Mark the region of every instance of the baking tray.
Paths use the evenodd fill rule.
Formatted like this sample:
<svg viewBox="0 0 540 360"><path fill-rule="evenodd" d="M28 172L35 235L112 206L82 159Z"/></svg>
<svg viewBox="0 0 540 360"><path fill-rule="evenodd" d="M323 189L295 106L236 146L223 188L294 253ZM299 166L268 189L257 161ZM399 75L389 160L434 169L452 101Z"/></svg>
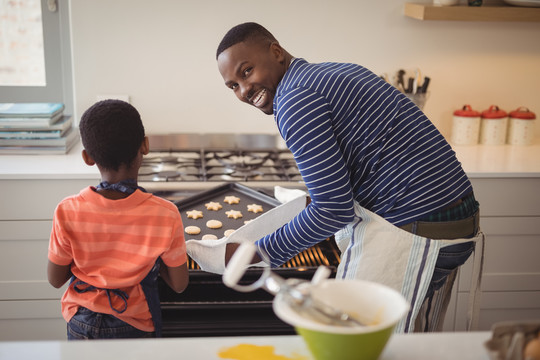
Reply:
<svg viewBox="0 0 540 360"><path fill-rule="evenodd" d="M226 230L233 229L235 230L243 226L245 221L254 219L275 207L281 204L277 199L243 185L235 183L226 183L180 201L175 202L181 215L184 227L191 226L198 226L201 230L200 234L196 235L191 235L184 233L186 240L200 240L204 234L213 234L219 239L223 237ZM218 220L222 222L223 226L219 229L210 229L206 225L207 220ZM206 210L205 203L212 202L219 202L223 208L217 211ZM204 217L196 219L188 218L186 211L197 210L202 211ZM227 210L236 210L242 212L243 217L238 219L228 218L226 214ZM249 204L257 204L262 206L263 212L255 213L246 211ZM241 199L238 204L228 204L223 201L226 196L236 196Z"/></svg>

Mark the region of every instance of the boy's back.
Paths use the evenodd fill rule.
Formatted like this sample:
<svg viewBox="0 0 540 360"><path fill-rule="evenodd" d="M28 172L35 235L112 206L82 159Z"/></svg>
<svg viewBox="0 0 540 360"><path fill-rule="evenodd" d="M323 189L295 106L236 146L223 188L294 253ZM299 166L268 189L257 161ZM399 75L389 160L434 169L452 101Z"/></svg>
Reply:
<svg viewBox="0 0 540 360"><path fill-rule="evenodd" d="M72 268L72 273L79 280L98 288L123 290L128 295L126 312L116 313L113 309L123 309L124 301L118 296L111 296L112 308L107 296L103 296L99 291L77 292L72 284L62 298L62 313L67 322L77 311L80 305L96 312L112 314L126 322L144 331L153 331L152 319L142 291L140 283L150 271L159 257L169 266L176 267L185 263L186 255L182 224L179 212L172 203L139 190L125 199L115 200L106 199L90 187L82 190L80 194L66 198L58 206L55 213L49 253L49 259L58 265L67 265L73 262L77 265Z"/></svg>
<svg viewBox="0 0 540 360"><path fill-rule="evenodd" d="M149 152L149 145L140 116L136 109L128 103L117 100L105 100L92 105L82 116L79 127L84 148L82 158L89 167L95 165L99 168L102 182L96 187L88 187L76 195L64 199L58 206L55 212L49 247L48 278L50 283L58 288L71 278L71 282L62 299L62 313L67 323L68 339L120 338L160 336L161 316L157 285L158 272L169 286L177 292L182 292L189 282L186 251L181 218L177 208L171 203L147 193L137 185L137 177L143 156Z"/></svg>

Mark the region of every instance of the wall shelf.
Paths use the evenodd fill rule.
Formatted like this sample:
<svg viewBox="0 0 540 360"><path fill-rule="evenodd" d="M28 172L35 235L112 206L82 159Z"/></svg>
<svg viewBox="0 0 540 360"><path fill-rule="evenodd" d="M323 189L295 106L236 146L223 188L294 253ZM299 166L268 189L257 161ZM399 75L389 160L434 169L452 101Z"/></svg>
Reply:
<svg viewBox="0 0 540 360"><path fill-rule="evenodd" d="M478 7L466 6L436 6L423 3L405 3L404 14L409 17L420 20L439 20L462 21L490 21L494 22L498 21L517 22L540 22L540 8L505 6L482 6Z"/></svg>

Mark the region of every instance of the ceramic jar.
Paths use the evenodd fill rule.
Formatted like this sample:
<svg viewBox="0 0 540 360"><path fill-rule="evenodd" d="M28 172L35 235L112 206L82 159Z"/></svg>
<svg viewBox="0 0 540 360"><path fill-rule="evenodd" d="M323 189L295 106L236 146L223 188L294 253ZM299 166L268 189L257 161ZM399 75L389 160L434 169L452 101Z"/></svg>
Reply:
<svg viewBox="0 0 540 360"><path fill-rule="evenodd" d="M508 132L507 143L513 145L529 145L533 143L534 139L534 131L536 115L528 109L524 107L521 107L509 113L509 127Z"/></svg>
<svg viewBox="0 0 540 360"><path fill-rule="evenodd" d="M499 109L497 105L492 105L490 108L482 112L481 117L480 143L484 145L503 145L506 141L506 134L508 118L508 114L503 110Z"/></svg>
<svg viewBox="0 0 540 360"><path fill-rule="evenodd" d="M454 110L453 116L452 129L451 142L456 145L474 145L478 143L480 130L481 116L480 112L473 110L470 105L464 105L462 109Z"/></svg>

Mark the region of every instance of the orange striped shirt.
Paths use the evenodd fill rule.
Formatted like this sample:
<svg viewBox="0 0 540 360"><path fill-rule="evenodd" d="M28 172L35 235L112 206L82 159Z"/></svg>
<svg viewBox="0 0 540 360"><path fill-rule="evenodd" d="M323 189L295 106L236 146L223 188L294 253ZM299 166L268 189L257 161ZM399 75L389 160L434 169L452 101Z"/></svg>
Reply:
<svg viewBox="0 0 540 360"><path fill-rule="evenodd" d="M108 199L95 192L95 188L89 187L84 189L78 194L65 199L56 207L49 246L48 259L58 265L71 265L71 271L75 277L98 288L111 289L120 289L129 295L127 310L120 314L112 310L104 290L89 291L84 293L77 293L73 288L73 283L68 287L61 300L63 317L68 323L80 305L96 312L111 314L142 331L155 331L147 303L140 283L152 268L159 256L168 267L176 267L185 263L187 259L183 227L180 214L176 206L168 201L138 190L126 198L117 200ZM123 301L116 296L111 296L113 308L120 309L124 307Z"/></svg>

